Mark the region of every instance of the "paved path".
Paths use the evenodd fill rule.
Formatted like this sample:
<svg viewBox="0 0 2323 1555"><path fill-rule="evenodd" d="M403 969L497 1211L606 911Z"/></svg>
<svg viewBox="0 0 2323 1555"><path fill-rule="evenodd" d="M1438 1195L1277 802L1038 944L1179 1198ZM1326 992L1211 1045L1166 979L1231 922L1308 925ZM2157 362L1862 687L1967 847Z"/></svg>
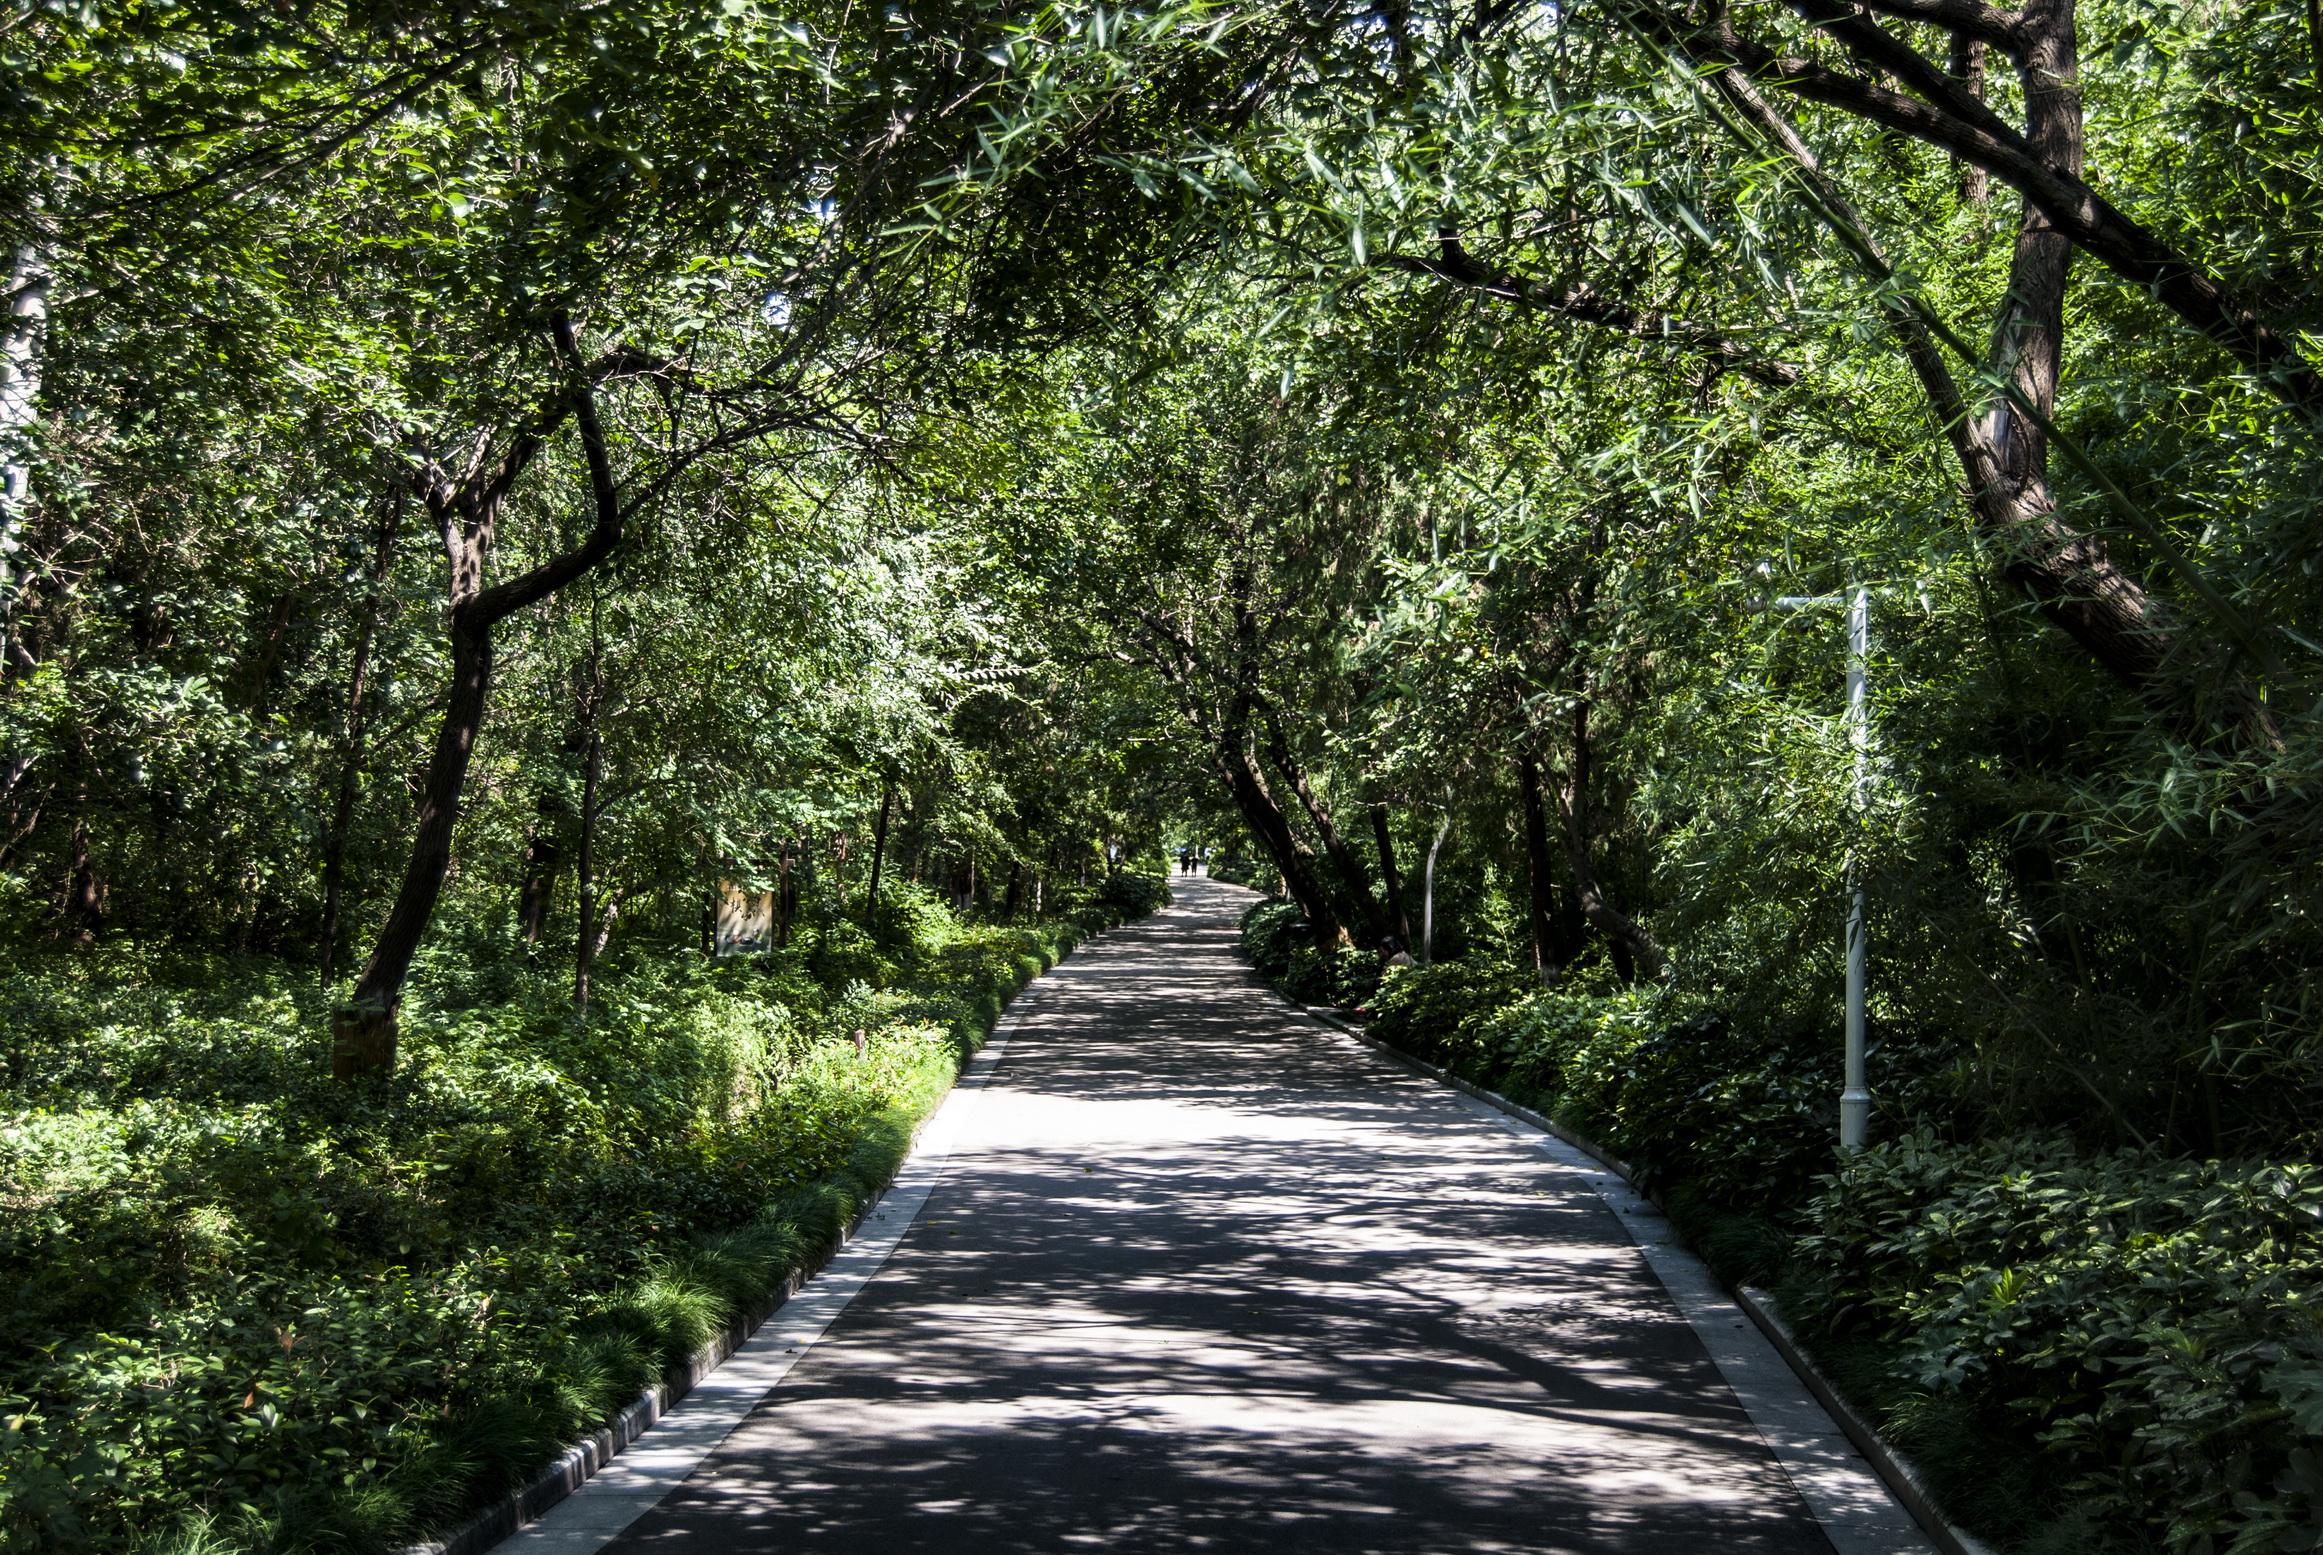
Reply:
<svg viewBox="0 0 2323 1555"><path fill-rule="evenodd" d="M1742 1354L1741 1317L1695 1290L1688 1321L1578 1157L1286 1008L1233 955L1237 888L1181 878L1177 908L1090 943L1020 999L1003 1054L938 1119L950 1155L882 1207L904 1229L875 1221L820 1308L793 1302L736 1361L725 1406L703 1397L687 1450L686 1408L514 1544L561 1552L855 1552L1196 1551L1347 1555L1507 1551L1823 1554L1925 1550L1797 1390Z"/></svg>

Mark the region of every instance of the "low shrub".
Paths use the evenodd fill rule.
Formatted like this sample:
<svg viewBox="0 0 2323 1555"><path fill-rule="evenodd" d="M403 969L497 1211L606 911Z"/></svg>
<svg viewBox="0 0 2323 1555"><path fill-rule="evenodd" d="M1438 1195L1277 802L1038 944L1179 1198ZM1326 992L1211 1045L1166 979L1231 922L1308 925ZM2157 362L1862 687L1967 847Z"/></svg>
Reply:
<svg viewBox="0 0 2323 1555"><path fill-rule="evenodd" d="M1374 1035L1471 1080L1501 1090L1592 1135L1635 1167L1649 1192L1681 1179L1733 1208L1795 1203L1829 1162L1836 1129L1836 1057L1796 1043L1738 1035L1713 1016L1669 1020L1658 990L1646 987L1596 992L1570 987L1543 989L1529 970L1477 960L1397 971L1374 999Z"/></svg>
<svg viewBox="0 0 2323 1555"><path fill-rule="evenodd" d="M2021 1138L1949 1145L1923 1133L1877 1147L1842 1164L1807 1205L1795 1254L1808 1275L1795 1289L1802 1316L1836 1336L1864 1331L1897 1346L1906 1375L1930 1396L1957 1395L2050 1464L2060 1509L2183 1552L2306 1550L2323 1541L2323 1492L2314 1456L2323 1431L2323 1169L2311 1163L2184 1162L2143 1150L2084 1155L2066 1140Z"/></svg>
<svg viewBox="0 0 2323 1555"><path fill-rule="evenodd" d="M1370 997L1379 985L1379 958L1349 945L1322 945L1315 943L1313 927L1295 905L1269 898L1247 907L1239 921L1244 951L1256 967L1291 998L1305 1005L1350 1007Z"/></svg>
<svg viewBox="0 0 2323 1555"><path fill-rule="evenodd" d="M1399 970L1388 977L1372 1002L1371 1032L1392 1045L1481 1083L1499 1080L1503 1066L1497 1062L1499 1041L1486 1039L1484 1026L1540 988L1538 979L1512 967L1485 962L1456 961Z"/></svg>
<svg viewBox="0 0 2323 1555"><path fill-rule="evenodd" d="M1627 1160L1724 1280L1773 1285L1828 1372L1924 1470L1947 1509L1973 1531L2026 1554L2247 1555L2323 1547L2323 1169L2310 1163L2192 1162L2142 1150L2090 1155L2049 1136L1947 1142L1940 1046L1890 1034L1880 1047L1883 1116L1922 1121L1904 1136L1842 1161L1835 1152L1839 1043L1825 1032L1738 1030L1709 1013L1680 1014L1656 989L1541 987L1522 969L1477 959L1391 973L1375 999L1374 1036L1554 1115ZM1316 971L1292 906L1262 902L1243 917L1246 953L1288 991Z"/></svg>
<svg viewBox="0 0 2323 1555"><path fill-rule="evenodd" d="M1162 873L1137 871L1124 868L1109 872L1094 902L1108 917L1107 927L1147 915L1173 903L1168 876Z"/></svg>
<svg viewBox="0 0 2323 1555"><path fill-rule="evenodd" d="M0 1236L0 1550L378 1551L439 1529L605 1418L829 1243L907 1151L912 1132L1012 993L1091 929L1129 916L1157 893L1133 878L1066 918L1019 925L967 925L909 892L884 903L874 933L838 919L803 921L789 950L713 963L677 942L617 941L602 962L592 1014L574 1015L560 973L535 970L513 937L486 928L444 936L406 1000L403 1061L390 1079L348 1087L329 1080L323 999L295 969L256 959L189 957L123 944L18 959L0 978L0 1187L11 1208Z"/></svg>

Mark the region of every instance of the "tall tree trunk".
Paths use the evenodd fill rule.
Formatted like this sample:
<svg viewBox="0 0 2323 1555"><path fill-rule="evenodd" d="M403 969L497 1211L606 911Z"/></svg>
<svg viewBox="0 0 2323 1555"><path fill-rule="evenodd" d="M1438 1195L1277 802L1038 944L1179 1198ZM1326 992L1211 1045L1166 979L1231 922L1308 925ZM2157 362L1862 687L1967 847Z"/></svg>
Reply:
<svg viewBox="0 0 2323 1555"><path fill-rule="evenodd" d="M1950 51L1950 72L1970 97L1982 102L1984 96L1984 72L1988 43L1983 39L1957 33L1952 36ZM1982 166L1963 160L1956 151L1950 154L1962 199L1983 205L1988 200L1989 174Z"/></svg>
<svg viewBox="0 0 2323 1555"><path fill-rule="evenodd" d="M1024 874L1021 860L1012 860L1003 902L1002 915L1004 921L1014 922L1022 904L1022 893Z"/></svg>
<svg viewBox="0 0 2323 1555"><path fill-rule="evenodd" d="M1284 889L1315 927L1318 944L1335 945L1347 936L1334 901L1315 866L1315 858L1271 793L1251 752L1256 695L1257 615L1250 603L1252 582L1247 565L1238 568L1229 590L1235 604L1234 673L1224 676L1206 664L1192 637L1169 620L1149 613L1140 616L1152 649L1150 661L1177 695L1183 715L1208 745L1217 770L1239 813L1282 877Z"/></svg>
<svg viewBox="0 0 2323 1555"><path fill-rule="evenodd" d="M0 772L0 799L5 799L8 805L5 837L0 837L0 866L5 866L16 847L36 826L47 795L54 789L46 789L27 806L23 800L30 795L18 795L21 780L36 762L36 752L19 752L7 762Z"/></svg>
<svg viewBox="0 0 2323 1555"><path fill-rule="evenodd" d="M587 732L583 791L577 847L577 936L574 993L575 1010L585 1015L588 1009L591 976L600 940L594 920L597 909L597 886L595 866L595 849L602 767L602 737L594 725L593 693L583 700L591 726Z"/></svg>
<svg viewBox="0 0 2323 1555"><path fill-rule="evenodd" d="M329 988L335 964L342 917L344 862L358 791L368 723L365 710L368 664L375 642L406 496L399 491L387 502L380 523L360 630L350 670L342 726L340 771L332 817L326 839L322 876L324 912L320 935L319 985Z"/></svg>
<svg viewBox="0 0 2323 1555"><path fill-rule="evenodd" d="M518 908L525 944L529 947L537 945L542 937L553 902L553 891L556 875L561 865L561 849L556 839L550 804L544 801L538 818L527 830L524 869Z"/></svg>
<svg viewBox="0 0 2323 1555"><path fill-rule="evenodd" d="M14 553L29 504L30 465L21 439L36 417L42 380L40 357L50 279L46 256L30 245L19 246L9 273L5 312L0 314L0 676L12 668L30 668L31 660L18 642L13 627L18 581Z"/></svg>
<svg viewBox="0 0 2323 1555"><path fill-rule="evenodd" d="M794 865L797 848L795 844L786 844L779 858L775 906L775 939L778 947L787 948L797 913L798 897Z"/></svg>
<svg viewBox="0 0 2323 1555"><path fill-rule="evenodd" d="M87 819L90 793L88 775L94 759L83 739L76 753L78 770L73 809L73 821L69 836L63 898L63 916L80 942L92 942L103 923L108 894L102 871L95 862Z"/></svg>
<svg viewBox="0 0 2323 1555"><path fill-rule="evenodd" d="M1432 964L1436 893L1435 886L1439 855L1452 827L1452 815L1448 807L1425 857L1423 885L1423 920L1419 960L1424 964Z"/></svg>
<svg viewBox="0 0 2323 1555"><path fill-rule="evenodd" d="M1229 748L1215 753L1231 796L1282 876L1285 890L1314 926L1318 944L1335 945L1346 935L1331 893L1325 889L1316 869L1315 855L1300 840L1246 751Z"/></svg>
<svg viewBox="0 0 2323 1555"><path fill-rule="evenodd" d="M1531 932L1536 972L1544 986L1554 986L1570 958L1559 938L1555 924L1551 859L1538 761L1528 752L1520 761L1520 781L1527 866Z"/></svg>
<svg viewBox="0 0 2323 1555"><path fill-rule="evenodd" d="M1333 913L1334 918L1352 928L1361 927L1373 945L1388 932L1386 921L1372 899L1370 877L1358 855L1347 845L1330 811L1314 793L1302 768L1293 755L1279 717L1272 708L1265 709L1269 730L1267 749L1268 760L1297 798L1318 835L1339 882L1344 909Z"/></svg>
<svg viewBox="0 0 2323 1555"><path fill-rule="evenodd" d="M2189 710L2169 664L2182 639L2175 615L2114 561L2102 540L2075 531L2058 518L2046 474L2047 438L2002 403L1991 416L1973 416L1934 337L1906 304L1891 299L1887 318L1956 457L1979 527L2003 547L2008 579L2108 671L2182 721ZM2060 304L2072 247L2028 201L2012 258L2010 300L1995 342L1999 366L2047 414L2054 402L2063 323ZM1723 71L1711 78L1718 90L1797 165L1837 221L1866 229L1794 128L1736 71ZM2071 124L2046 123L2042 133L2078 166L2078 98L2061 90L2044 97L2037 111L2046 122L2071 117Z"/></svg>
<svg viewBox="0 0 2323 1555"><path fill-rule="evenodd" d="M434 465L414 475L443 540L448 567L447 612L451 670L445 713L425 777L409 860L398 893L348 1004L333 1015L333 1072L340 1079L392 1069L396 1048L396 1016L403 988L446 878L467 770L487 711L494 658L492 632L498 622L584 576L610 555L621 538L625 521L590 383L568 321L560 316L553 324L558 352L575 375L575 386L557 394L500 459L455 479ZM503 584L483 585L495 528L513 485L556 429L569 417L578 424L594 498L595 524L582 545Z"/></svg>
<svg viewBox="0 0 2323 1555"><path fill-rule="evenodd" d="M1382 803L1373 805L1371 814L1375 843L1387 896L1387 912L1396 936L1408 948L1411 941L1411 932L1402 883L1394 851L1388 808Z"/></svg>
<svg viewBox="0 0 2323 1555"><path fill-rule="evenodd" d="M451 847L466 771L485 712L494 660L489 627L472 628L455 616L451 630L451 680L445 713L423 782L419 812L403 881L348 1006L334 1015L334 1075L341 1079L392 1068L395 1054L395 1008L450 865Z"/></svg>
<svg viewBox="0 0 2323 1555"><path fill-rule="evenodd" d="M891 810L894 797L894 782L890 780L884 785L881 806L875 831L875 846L866 895L865 925L867 929L875 929L877 908L888 837Z"/></svg>
<svg viewBox="0 0 2323 1555"><path fill-rule="evenodd" d="M1565 779L1558 789L1559 810L1569 864L1574 874L1578 901L1587 920L1607 935L1617 950L1632 955L1648 976L1659 976L1667 964L1667 956L1652 935L1607 901L1599 884L1593 861L1591 784L1593 760L1589 703L1585 696L1575 699L1571 720L1572 747Z"/></svg>

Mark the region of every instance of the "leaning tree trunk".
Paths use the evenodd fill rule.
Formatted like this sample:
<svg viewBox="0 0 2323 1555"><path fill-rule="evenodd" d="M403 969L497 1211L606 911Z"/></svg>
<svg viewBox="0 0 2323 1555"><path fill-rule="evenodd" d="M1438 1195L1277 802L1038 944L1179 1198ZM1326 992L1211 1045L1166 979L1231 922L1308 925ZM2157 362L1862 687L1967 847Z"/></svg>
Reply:
<svg viewBox="0 0 2323 1555"><path fill-rule="evenodd" d="M390 1070L395 1060L400 997L446 878L467 770L487 711L493 666L493 630L500 620L551 595L596 568L620 541L625 520L589 381L569 322L560 316L553 324L558 350L574 373L577 385L556 395L499 460L455 479L434 465L415 474L447 552L451 672L446 708L426 773L411 851L400 888L348 1004L333 1014L333 1074L340 1079ZM497 522L516 480L567 417L578 423L595 506L595 525L581 546L500 585L483 586Z"/></svg>
<svg viewBox="0 0 2323 1555"><path fill-rule="evenodd" d="M1332 916L1349 928L1362 923L1368 940L1375 944L1388 930L1371 898L1370 879L1359 857L1343 838L1328 807L1317 797L1293 754L1279 719L1270 712L1267 759L1300 803L1320 840L1341 888Z"/></svg>
<svg viewBox="0 0 2323 1555"><path fill-rule="evenodd" d="M1314 926L1318 944L1336 945L1346 933L1331 894L1325 889L1317 871L1315 855L1301 842L1281 808L1276 804L1246 751L1220 750L1217 757L1232 798L1281 874L1285 890Z"/></svg>
<svg viewBox="0 0 2323 1555"><path fill-rule="evenodd" d="M1891 295L1881 305L1959 466L1978 526L2001 550L2008 580L2098 663L2191 738L2206 738L2219 720L2238 726L2245 742L2265 745L2278 738L2254 687L2205 648L2188 654L2183 621L2114 560L2103 539L2077 531L2061 519L2049 479L2047 438L2038 426L2002 400L1989 417L1973 416L1932 331L1904 297ZM1991 362L2045 418L2054 408L2065 323L2062 306L2074 245L2050 209L2027 199L2012 252L2009 294ZM2039 91L2028 91L2028 138L2060 172L2078 178L2083 156L2070 6L2048 6L2027 15L2026 76ZM1710 77L1719 94L1795 165L1834 228L1868 235L1868 229L1792 125L1739 71L1725 69ZM1884 277L1887 263L1874 249L1865 258Z"/></svg>
<svg viewBox="0 0 2323 1555"><path fill-rule="evenodd" d="M1793 0L1821 36L1853 53L1862 72L1854 75L1815 56L1784 54L1740 30L1734 9L1708 8L1696 22L1660 0L1625 0L1630 19L1643 31L1691 55L1697 68L1719 85L1741 73L1780 90L1950 151L2019 190L2045 230L2054 231L2233 354L2256 382L2313 424L2323 417L2323 373L2305 357L2298 334L2280 329L2193 255L2115 207L2087 182L2080 161L2080 110L2072 0L2034 0L2015 14L1987 6L1929 7L1924 14L1949 30L1995 42L2018 59L2028 122L2021 133L1945 69L1858 7ZM2069 117L2072 145L2057 136Z"/></svg>
<svg viewBox="0 0 2323 1555"><path fill-rule="evenodd" d="M466 773L488 700L492 666L490 625L471 625L455 616L452 626L451 682L446 710L423 783L421 802L410 852L398 894L349 1003L334 1016L333 1071L337 1079L391 1068L395 1058L397 1009L401 992L449 868L453 835Z"/></svg>
<svg viewBox="0 0 2323 1555"><path fill-rule="evenodd" d="M1281 876L1284 889L1315 927L1319 942L1337 944L1346 931L1315 867L1316 860L1267 786L1249 748L1254 697L1246 686L1235 686L1225 694L1223 710L1213 719L1196 684L1201 665L1189 639L1150 617L1145 624L1155 647L1150 661L1177 694L1183 715L1210 748L1212 761L1236 809Z"/></svg>
<svg viewBox="0 0 2323 1555"><path fill-rule="evenodd" d="M1375 844L1387 897L1387 911L1394 931L1400 942L1408 948L1411 940L1410 922L1406 906L1402 879L1397 866L1387 805L1383 803L1373 805L1371 814Z"/></svg>

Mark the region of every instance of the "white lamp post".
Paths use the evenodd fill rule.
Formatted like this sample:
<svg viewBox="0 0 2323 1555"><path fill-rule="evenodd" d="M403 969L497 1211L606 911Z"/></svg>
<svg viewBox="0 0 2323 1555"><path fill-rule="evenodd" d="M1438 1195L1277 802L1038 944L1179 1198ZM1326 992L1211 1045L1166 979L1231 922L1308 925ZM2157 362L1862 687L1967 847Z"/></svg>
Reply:
<svg viewBox="0 0 2323 1555"><path fill-rule="evenodd" d="M1855 848L1851 845L1846 860L1846 883L1850 904L1845 934L1845 1055L1843 1088L1840 1099L1840 1141L1843 1151L1860 1152L1866 1143L1872 1100L1865 1079L1865 901ZM1787 596L1774 599L1775 608L1792 610L1844 606L1847 612L1847 728L1853 755L1852 801L1859 816L1867 809L1869 785L1867 680L1869 589L1852 584L1845 595Z"/></svg>

